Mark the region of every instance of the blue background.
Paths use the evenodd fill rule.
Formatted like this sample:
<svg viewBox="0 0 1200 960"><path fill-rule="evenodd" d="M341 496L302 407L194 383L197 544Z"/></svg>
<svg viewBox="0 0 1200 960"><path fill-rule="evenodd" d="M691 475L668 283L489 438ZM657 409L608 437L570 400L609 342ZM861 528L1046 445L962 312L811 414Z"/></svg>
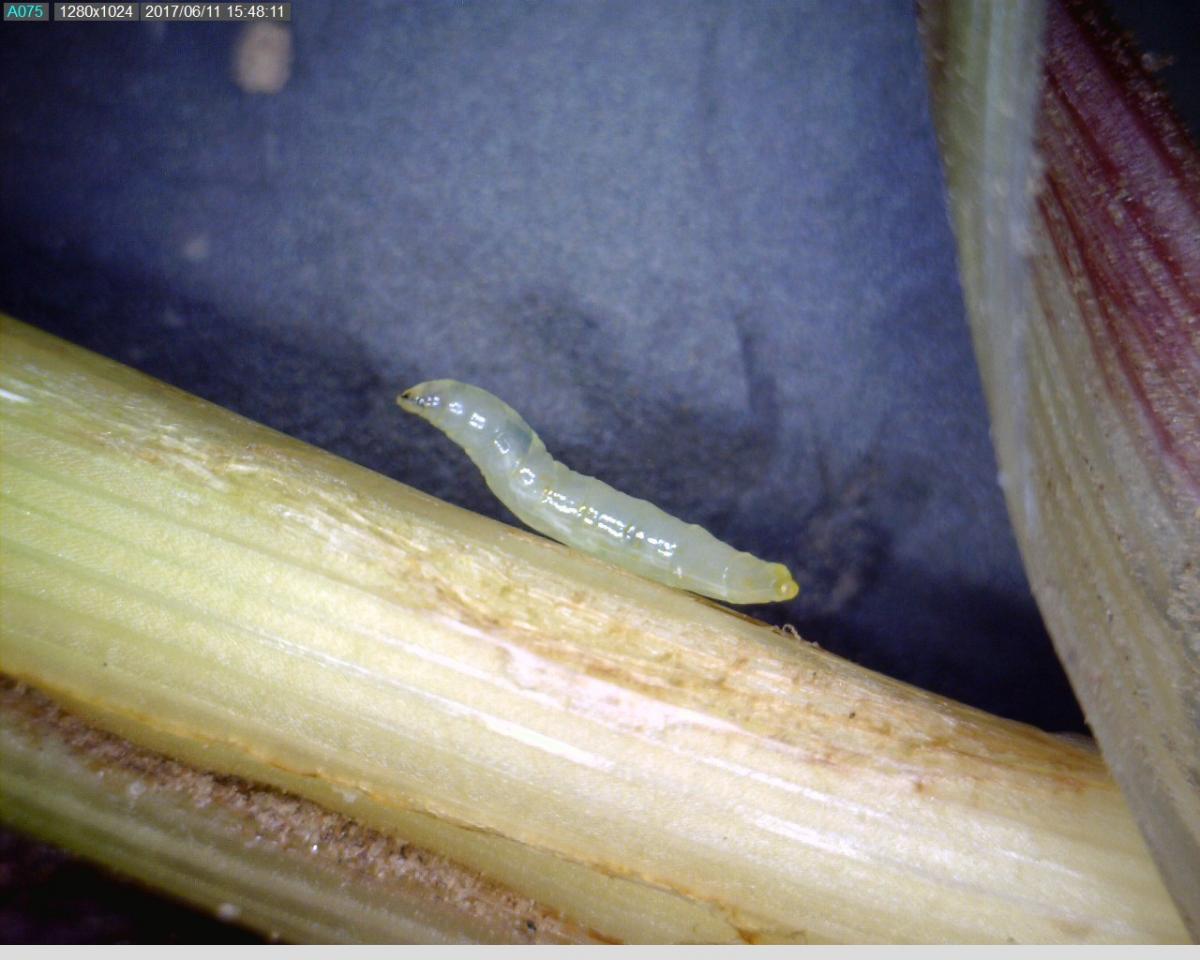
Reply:
<svg viewBox="0 0 1200 960"><path fill-rule="evenodd" d="M803 593L792 605L755 611L864 664L989 709L1055 729L1080 727L1080 717L1042 630L1007 522L962 306L914 16L908 3L705 3L680 2L425 4L372 7L307 3L295 8L293 77L279 95L246 95L230 79L236 24L25 24L2 81L5 249L0 308L249 416L469 508L512 521L456 447L394 407L394 394L419 380L447 376L485 386L520 410L561 460L793 569Z"/></svg>

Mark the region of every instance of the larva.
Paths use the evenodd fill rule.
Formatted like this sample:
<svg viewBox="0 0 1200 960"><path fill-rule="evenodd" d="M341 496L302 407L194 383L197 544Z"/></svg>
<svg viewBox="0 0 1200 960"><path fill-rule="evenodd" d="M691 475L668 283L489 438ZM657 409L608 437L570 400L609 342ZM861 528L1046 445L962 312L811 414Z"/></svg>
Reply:
<svg viewBox="0 0 1200 960"><path fill-rule="evenodd" d="M485 390L453 380L435 380L416 385L396 398L403 410L422 417L459 444L480 469L490 489L525 524L554 539L617 564L655 581L731 603L755 603L791 600L799 589L785 565L766 562L721 542L698 525L685 523L647 502L625 494L592 477L576 473L553 459L532 429L511 407Z"/></svg>

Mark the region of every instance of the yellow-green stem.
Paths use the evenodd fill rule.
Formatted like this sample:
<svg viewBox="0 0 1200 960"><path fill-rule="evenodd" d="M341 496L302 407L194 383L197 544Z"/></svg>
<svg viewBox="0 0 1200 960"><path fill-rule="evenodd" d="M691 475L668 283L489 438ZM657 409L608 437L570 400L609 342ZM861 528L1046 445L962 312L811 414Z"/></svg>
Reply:
<svg viewBox="0 0 1200 960"><path fill-rule="evenodd" d="M304 800L237 780L196 771L81 723L29 688L3 681L0 692L0 814L11 825L117 869L229 921L236 921L275 937L304 942L588 942L586 933L445 859L370 830Z"/></svg>
<svg viewBox="0 0 1200 960"><path fill-rule="evenodd" d="M0 496L0 664L106 729L198 767L273 785L451 858L607 940L1177 940L1185 934L1117 789L1095 752L882 678L752 620L420 494L5 318L0 327Z"/></svg>

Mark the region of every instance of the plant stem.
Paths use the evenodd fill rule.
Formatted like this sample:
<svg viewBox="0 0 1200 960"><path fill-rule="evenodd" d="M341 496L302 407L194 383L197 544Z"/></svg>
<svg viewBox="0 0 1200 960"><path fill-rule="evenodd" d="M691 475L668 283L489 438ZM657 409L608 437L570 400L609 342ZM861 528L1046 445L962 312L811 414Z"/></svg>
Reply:
<svg viewBox="0 0 1200 960"><path fill-rule="evenodd" d="M280 788L463 865L604 939L640 941L1178 940L1186 936L1118 791L1095 752L880 677L743 616L437 501L8 319L0 327L0 405L2 486L0 652L5 672L46 692L88 721L189 765Z"/></svg>
<svg viewBox="0 0 1200 960"><path fill-rule="evenodd" d="M0 810L10 824L56 842L212 912L278 938L312 942L581 942L589 939L584 932L445 859L380 834L295 796L194 770L82 723L27 686L0 682Z"/></svg>
<svg viewBox="0 0 1200 960"><path fill-rule="evenodd" d="M962 277L1009 508L1031 582L1058 651L1106 758L1126 793L1193 935L1200 935L1200 327L1200 158L1130 44L1103 15L1097 3L1052 1L1046 6L1044 70L1035 55L1043 18L1040 4L933 3L924 7L934 102L960 253Z"/></svg>

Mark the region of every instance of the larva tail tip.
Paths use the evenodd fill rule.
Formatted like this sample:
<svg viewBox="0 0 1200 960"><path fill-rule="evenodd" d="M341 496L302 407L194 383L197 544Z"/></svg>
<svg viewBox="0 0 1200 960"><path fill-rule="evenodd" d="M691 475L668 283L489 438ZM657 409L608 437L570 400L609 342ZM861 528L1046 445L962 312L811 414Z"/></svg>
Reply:
<svg viewBox="0 0 1200 960"><path fill-rule="evenodd" d="M787 601L792 599L798 595L799 591L798 585L786 567L780 566L776 589L780 601Z"/></svg>

